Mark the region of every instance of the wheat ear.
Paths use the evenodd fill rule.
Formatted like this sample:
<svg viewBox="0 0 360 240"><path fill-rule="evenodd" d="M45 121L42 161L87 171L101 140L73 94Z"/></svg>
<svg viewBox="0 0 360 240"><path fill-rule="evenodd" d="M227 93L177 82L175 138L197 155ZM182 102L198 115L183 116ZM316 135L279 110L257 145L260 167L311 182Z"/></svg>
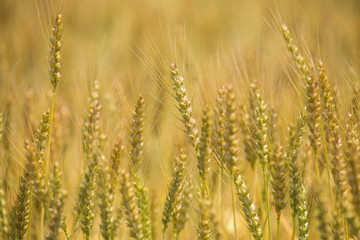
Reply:
<svg viewBox="0 0 360 240"><path fill-rule="evenodd" d="M20 183L19 192L17 196L16 202L10 213L10 225L9 238L12 240L20 240L24 239L24 236L27 231L29 225L30 209L30 199L31 197L29 185L25 177L30 176L26 172L25 175L20 178Z"/></svg>
<svg viewBox="0 0 360 240"><path fill-rule="evenodd" d="M95 200L96 181L99 160L101 156L100 148L104 139L104 136L100 134L100 126L99 122L101 106L98 99L98 92L99 86L97 81L95 81L89 100L89 112L87 118L85 119L83 133L83 146L85 158L85 163L87 164L84 176L80 185L77 203L77 212L81 222L81 228L87 240L90 239L90 233L94 222L95 212L94 214Z"/></svg>
<svg viewBox="0 0 360 240"><path fill-rule="evenodd" d="M197 127L195 118L193 116L192 101L189 99L186 87L185 86L185 82L184 78L180 75L176 64L172 64L171 67L170 75L173 82L173 88L175 92L175 98L178 103L178 109L182 116L182 121L185 126L185 132L188 137L190 142L197 152L199 145L199 132Z"/></svg>
<svg viewBox="0 0 360 240"><path fill-rule="evenodd" d="M55 92L57 88L59 82L61 78L61 55L60 51L62 46L61 37L62 37L63 29L62 15L58 14L56 17L54 26L52 30L52 37L50 40L51 44L50 49L50 57L49 61L50 69L49 71L50 75L51 83L53 87L53 92Z"/></svg>
<svg viewBox="0 0 360 240"><path fill-rule="evenodd" d="M49 230L46 237L46 240L57 240L58 238L59 229L63 229L66 233L65 219L64 212L64 208L66 193L65 191L61 189L61 183L62 173L59 166L58 162L55 162L50 180L49 197L48 207L49 217Z"/></svg>
<svg viewBox="0 0 360 240"><path fill-rule="evenodd" d="M139 214L139 210L137 206L137 202L133 184L130 179L130 174L124 171L121 171L120 174L121 178L120 183L120 189L122 196L123 201L122 201L124 208L127 220L127 225L129 226L130 230L130 236L135 239L140 240L144 239L143 233L142 229L143 227L141 223L141 217Z"/></svg>
<svg viewBox="0 0 360 240"><path fill-rule="evenodd" d="M139 169L143 160L143 155L144 141L143 137L144 133L144 111L145 103L144 99L141 94L137 101L131 127L132 132L131 133L131 147L130 152L131 162L131 166L132 170L136 173Z"/></svg>
<svg viewBox="0 0 360 240"><path fill-rule="evenodd" d="M263 234L259 217L258 217L255 205L254 205L251 197L249 191L245 182L238 171L234 171L234 180L237 194L238 198L242 204L242 208L245 219L246 223L247 221L248 228L252 235L254 239L259 240L263 239Z"/></svg>
<svg viewBox="0 0 360 240"><path fill-rule="evenodd" d="M175 201L176 197L179 193L181 190L181 185L182 185L185 178L185 173L186 155L181 151L179 155L175 159L171 181L169 187L168 193L166 199L163 214L162 220L163 226L163 234L165 235L169 222L171 222L172 218L172 214L175 206Z"/></svg>
<svg viewBox="0 0 360 240"><path fill-rule="evenodd" d="M288 166L285 159L282 147L278 144L274 145L273 154L271 158L270 167L270 171L272 179L271 183L272 187L273 202L271 203L275 206L275 210L277 214L277 239L279 239L280 229L280 222L281 212L286 206L287 200L286 196L288 191Z"/></svg>

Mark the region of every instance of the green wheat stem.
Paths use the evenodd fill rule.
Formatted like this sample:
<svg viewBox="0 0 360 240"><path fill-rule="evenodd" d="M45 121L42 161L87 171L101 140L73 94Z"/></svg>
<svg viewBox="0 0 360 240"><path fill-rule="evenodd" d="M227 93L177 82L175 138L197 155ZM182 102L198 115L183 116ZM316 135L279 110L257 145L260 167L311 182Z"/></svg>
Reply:
<svg viewBox="0 0 360 240"><path fill-rule="evenodd" d="M265 198L266 203L267 221L268 230L269 238L270 240L272 239L271 230L270 212L270 202L269 198L268 183L268 177L266 171L266 170L263 166L263 174L264 186L265 194L266 200Z"/></svg>
<svg viewBox="0 0 360 240"><path fill-rule="evenodd" d="M28 225L29 227L27 229L26 236L27 240L30 240L31 223L32 217L32 207L33 209L32 204L32 191L30 191L29 198L30 202L29 203L30 207L29 208L29 221Z"/></svg>
<svg viewBox="0 0 360 240"><path fill-rule="evenodd" d="M176 230L174 230L172 236L172 240L177 240L178 238Z"/></svg>
<svg viewBox="0 0 360 240"><path fill-rule="evenodd" d="M280 222L281 214L278 214L277 219L277 240L281 239L280 238Z"/></svg>
<svg viewBox="0 0 360 240"><path fill-rule="evenodd" d="M222 183L222 169L220 164L218 164L219 172L219 180L217 192L218 192L217 197L218 195L217 202L218 208L218 212L219 214L218 219L221 219L222 216L220 214L222 213L221 208L221 201L222 197L221 199L222 191L221 193Z"/></svg>
<svg viewBox="0 0 360 240"><path fill-rule="evenodd" d="M319 182L320 178L320 177L318 165L318 152L317 148L314 152L315 156L314 155L315 167L315 171L316 177Z"/></svg>
<svg viewBox="0 0 360 240"><path fill-rule="evenodd" d="M237 235L236 218L236 207L235 200L236 196L234 192L234 183L235 185L234 181L231 181L231 187L232 203L233 219L234 233L235 239L237 239ZM231 172L231 180L234 179L234 174L235 173Z"/></svg>
<svg viewBox="0 0 360 240"><path fill-rule="evenodd" d="M43 228L44 224L45 212L44 206L41 207L41 211L40 215L41 213L40 217L41 215L40 222L40 236L42 239L43 233Z"/></svg>
<svg viewBox="0 0 360 240"><path fill-rule="evenodd" d="M349 238L349 236L348 225L347 220L345 212L343 215L343 219L345 227L345 234L346 240L350 239Z"/></svg>
<svg viewBox="0 0 360 240"><path fill-rule="evenodd" d="M81 224L80 221L78 221L79 223L78 223L76 228L79 228L75 231L77 231L77 235L76 239L79 240L80 240L80 224ZM81 216L79 216L79 220L80 219Z"/></svg>
<svg viewBox="0 0 360 240"><path fill-rule="evenodd" d="M65 236L67 240L70 240L70 237L67 231L67 227L65 227L67 226L63 227L63 231Z"/></svg>
<svg viewBox="0 0 360 240"><path fill-rule="evenodd" d="M221 204L221 200L222 190L221 192L222 186L222 170L220 165L219 168L219 178L218 193L218 205L220 210Z"/></svg>
<svg viewBox="0 0 360 240"><path fill-rule="evenodd" d="M293 217L293 223L292 238L290 239L295 240L296 226L296 218L297 220L296 215L293 214L292 219Z"/></svg>

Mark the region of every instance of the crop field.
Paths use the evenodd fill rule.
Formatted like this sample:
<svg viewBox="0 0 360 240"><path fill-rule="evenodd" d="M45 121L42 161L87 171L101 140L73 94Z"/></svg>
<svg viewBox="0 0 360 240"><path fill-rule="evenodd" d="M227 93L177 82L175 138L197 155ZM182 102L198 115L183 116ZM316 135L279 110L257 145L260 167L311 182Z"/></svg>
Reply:
<svg viewBox="0 0 360 240"><path fill-rule="evenodd" d="M113 240L117 239L160 240L241 240L245 239L264 240L360 240L360 2L356 0L221 0L129 0L113 1L0 0L0 240Z"/></svg>

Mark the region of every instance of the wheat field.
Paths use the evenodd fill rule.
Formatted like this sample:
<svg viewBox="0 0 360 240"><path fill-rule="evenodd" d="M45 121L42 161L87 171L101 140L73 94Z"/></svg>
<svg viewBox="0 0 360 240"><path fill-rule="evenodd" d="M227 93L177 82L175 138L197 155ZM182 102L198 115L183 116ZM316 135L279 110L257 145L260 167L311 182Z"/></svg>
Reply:
<svg viewBox="0 0 360 240"><path fill-rule="evenodd" d="M163 0L115 1L41 1L0 0L0 238L13 240L47 239L87 240L94 239L209 239L216 240L237 239L292 240L319 239L360 240L360 84L359 80L360 4L357 0L314 0L296 1L274 0L243 1L225 0L168 1Z"/></svg>

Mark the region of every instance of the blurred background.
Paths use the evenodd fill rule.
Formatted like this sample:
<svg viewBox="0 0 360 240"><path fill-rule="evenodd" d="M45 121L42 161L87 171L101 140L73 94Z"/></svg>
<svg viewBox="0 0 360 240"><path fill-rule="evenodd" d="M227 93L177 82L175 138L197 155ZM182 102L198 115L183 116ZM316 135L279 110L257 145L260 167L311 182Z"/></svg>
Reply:
<svg viewBox="0 0 360 240"><path fill-rule="evenodd" d="M31 138L43 111L49 107L51 87L48 71L48 61L51 32L56 14L62 13L64 25L62 56L62 79L57 92L57 110L59 121L54 124L60 129L62 152L59 158L63 169L65 187L69 193L68 210L70 214L76 201L77 186L80 178L82 156L81 145L81 126L86 113L88 93L94 80L99 80L103 107L102 118L103 131L108 137L104 152L108 157L112 145L118 136L128 139L131 116L135 102L141 92L146 102L145 159L143 173L148 182L154 205L158 203L156 221L161 225L161 215L171 171L170 167L173 155L186 142L171 93L171 81L169 77L169 67L172 62L176 62L185 79L189 93L193 99L196 119L200 121L199 112L205 103L214 104L217 90L222 84L232 83L236 89L239 103L247 100L250 81L258 78L268 104L277 111L281 128L285 131L288 123L293 121L302 109L303 84L296 72L281 35L281 23L287 25L305 56L324 61L331 82L337 86L340 105L347 109L350 99L350 88L357 84L360 55L360 0L296 0L292 1L272 0L124 0L49 1L41 0L0 0L0 108L7 111L10 119L10 138L11 158L14 163L14 179L20 175L24 166L24 141ZM184 239L190 239L196 229L191 226L184 233ZM127 167L128 148L126 148L123 165ZM224 228L231 235L231 220ZM15 180L11 190L14 194L17 184ZM196 216L189 221L196 225ZM245 224L240 224L240 228L245 228Z"/></svg>

